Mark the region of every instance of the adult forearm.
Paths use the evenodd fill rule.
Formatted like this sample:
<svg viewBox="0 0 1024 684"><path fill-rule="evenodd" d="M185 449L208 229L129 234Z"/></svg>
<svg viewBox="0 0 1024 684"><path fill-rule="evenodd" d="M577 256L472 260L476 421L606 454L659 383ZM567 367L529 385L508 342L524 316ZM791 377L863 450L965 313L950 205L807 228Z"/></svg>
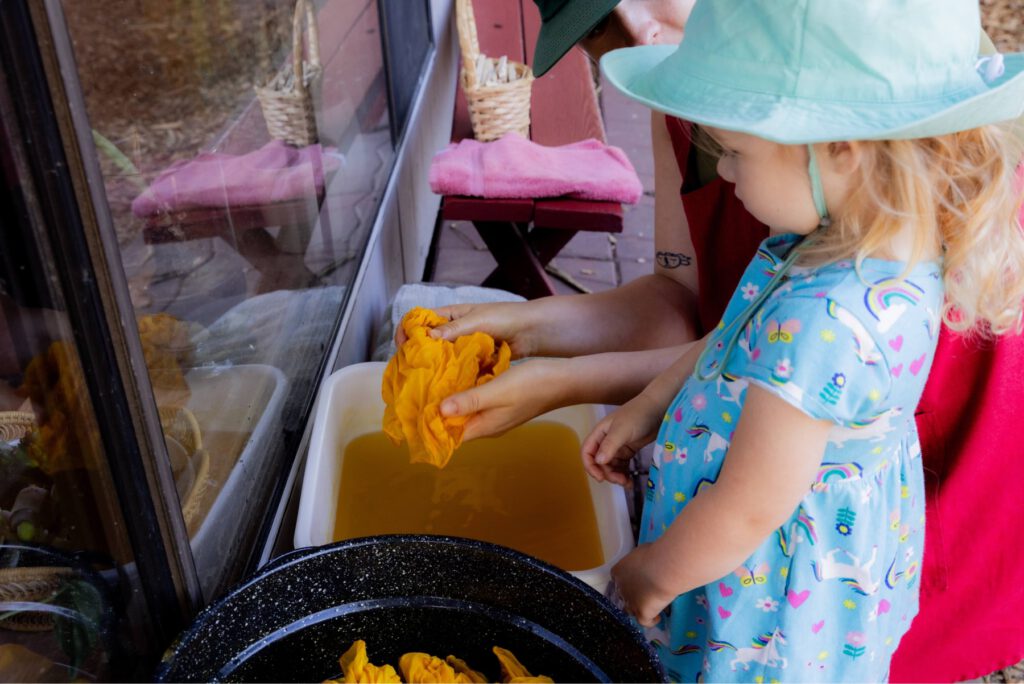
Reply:
<svg viewBox="0 0 1024 684"><path fill-rule="evenodd" d="M636 396L656 377L668 368L691 347L691 343L671 347L633 352L616 352L577 357L565 361L565 393L559 405L583 403L621 404Z"/></svg>
<svg viewBox="0 0 1024 684"><path fill-rule="evenodd" d="M532 302L529 317L534 354L548 356L574 356L612 352L636 351L669 347L693 341L696 336L695 298L691 292L678 282L659 274L642 277L618 288L594 294L550 297Z"/></svg>

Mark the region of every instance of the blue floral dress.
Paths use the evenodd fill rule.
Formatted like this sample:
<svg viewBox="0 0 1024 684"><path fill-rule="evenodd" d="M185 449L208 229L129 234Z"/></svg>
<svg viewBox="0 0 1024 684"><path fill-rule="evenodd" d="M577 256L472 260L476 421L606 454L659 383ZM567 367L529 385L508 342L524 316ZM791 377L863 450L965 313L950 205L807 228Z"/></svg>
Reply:
<svg viewBox="0 0 1024 684"><path fill-rule="evenodd" d="M923 473L914 415L935 351L943 293L939 263L921 263L903 278L903 263L866 259L857 272L850 261L813 268L794 267L744 327L727 359L729 325L764 288L798 238L790 235L766 239L745 272L703 359L705 372L723 366L720 376L705 382L691 375L669 408L655 446L640 534L642 543L658 539L689 501L717 479L751 382L816 418L834 423L816 480L792 515L735 572L676 598L649 633L673 681L885 681L892 653L917 611L917 580L923 547L924 513Z"/></svg>

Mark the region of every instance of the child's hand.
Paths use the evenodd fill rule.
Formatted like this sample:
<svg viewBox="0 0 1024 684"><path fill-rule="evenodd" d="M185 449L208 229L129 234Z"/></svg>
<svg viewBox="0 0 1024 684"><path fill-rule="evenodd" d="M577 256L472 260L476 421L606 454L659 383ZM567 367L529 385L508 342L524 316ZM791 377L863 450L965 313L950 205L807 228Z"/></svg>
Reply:
<svg viewBox="0 0 1024 684"><path fill-rule="evenodd" d="M652 544L642 544L627 555L612 568L611 575L624 605L623 610L631 615L644 627L651 627L655 626L661 613L676 596L659 590L656 576L657 564L652 557Z"/></svg>
<svg viewBox="0 0 1024 684"><path fill-rule="evenodd" d="M629 462L638 450L653 440L659 428L665 410L657 405L646 394L642 393L600 421L584 442L582 449L584 468L597 481L607 481L625 486L629 484Z"/></svg>

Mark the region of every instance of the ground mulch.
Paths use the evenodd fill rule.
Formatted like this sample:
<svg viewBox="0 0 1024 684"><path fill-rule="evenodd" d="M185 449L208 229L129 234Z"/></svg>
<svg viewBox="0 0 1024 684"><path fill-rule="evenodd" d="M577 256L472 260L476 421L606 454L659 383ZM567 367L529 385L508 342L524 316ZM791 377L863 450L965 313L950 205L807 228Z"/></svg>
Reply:
<svg viewBox="0 0 1024 684"><path fill-rule="evenodd" d="M1024 0L981 0L982 23L998 49L1004 52L1019 52L1024 51Z"/></svg>

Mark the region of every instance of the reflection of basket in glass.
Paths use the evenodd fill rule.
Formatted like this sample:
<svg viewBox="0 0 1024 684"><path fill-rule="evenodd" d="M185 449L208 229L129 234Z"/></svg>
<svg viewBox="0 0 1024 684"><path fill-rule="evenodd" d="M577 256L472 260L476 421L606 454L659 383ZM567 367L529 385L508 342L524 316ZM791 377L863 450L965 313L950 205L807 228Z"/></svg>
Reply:
<svg viewBox="0 0 1024 684"><path fill-rule="evenodd" d="M480 54L472 0L457 0L456 9L458 34L462 55L461 84L466 97L475 139L483 141L494 140L511 131L517 132L525 137L529 137L531 88L534 77L530 66L504 58L494 59Z"/></svg>
<svg viewBox="0 0 1024 684"><path fill-rule="evenodd" d="M33 413L16 411L5 411L0 413L0 441L13 441L18 440L25 436L35 423L35 418Z"/></svg>
<svg viewBox="0 0 1024 684"><path fill-rule="evenodd" d="M185 408L169 407L159 407L160 418L186 526L196 516L203 495L208 485L209 469L209 455L203 447L199 425L194 415ZM36 426L34 413L18 412L0 412L0 441L12 442L23 438Z"/></svg>
<svg viewBox="0 0 1024 684"><path fill-rule="evenodd" d="M62 581L72 573L72 569L65 567L16 567L0 569L0 603L45 603L51 600L59 591ZM54 612L22 610L0 615L0 628L18 631L48 631L54 627Z"/></svg>
<svg viewBox="0 0 1024 684"><path fill-rule="evenodd" d="M318 34L314 9L311 0L297 0L293 19L292 63L290 68L283 69L264 86L255 88L270 136L295 146L304 146L317 142L318 136L312 94L312 85L323 74L319 58ZM303 57L303 19L305 19L306 33L308 37L308 61Z"/></svg>
<svg viewBox="0 0 1024 684"><path fill-rule="evenodd" d="M198 513L202 498L208 485L209 471L209 455L203 447L199 425L194 415L188 409L159 407L159 412L172 469L186 526L189 526Z"/></svg>

